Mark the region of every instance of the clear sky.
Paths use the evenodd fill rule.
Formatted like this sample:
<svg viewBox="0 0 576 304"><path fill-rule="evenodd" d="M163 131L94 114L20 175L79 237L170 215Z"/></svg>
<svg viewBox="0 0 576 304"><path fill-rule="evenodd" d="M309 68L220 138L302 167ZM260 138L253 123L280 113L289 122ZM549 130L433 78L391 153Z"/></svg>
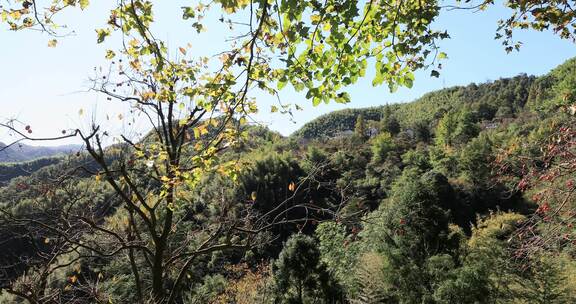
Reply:
<svg viewBox="0 0 576 304"><path fill-rule="evenodd" d="M48 48L47 43L50 37L36 32L13 32L0 28L0 119L17 118L30 124L37 136L57 135L63 129L87 126L91 114L101 118L104 112L112 117L127 110L87 90L90 84L88 80L94 68L106 64L104 57L105 48L114 48L114 39L106 45L95 45L96 36L94 30L105 23L108 10L115 1L92 1L93 5L84 12L69 11L58 20L68 25L76 34L58 40L58 48ZM523 73L541 75L570 58L576 56L576 44L561 39L549 32L540 33L531 31L517 33L517 38L525 43L520 52L506 54L499 41L493 40L498 21L508 13L505 8L497 6L485 12L457 11L444 12L435 26L440 29L447 29L452 38L441 43L442 50L448 54L440 79L430 78L429 71L417 72L413 89L401 89L392 95L386 86L372 87L372 78L370 74L348 89L353 101L347 105L332 104L313 107L303 96L288 89L280 93L283 102L297 102L305 109L295 115L296 123L291 122L285 115L269 113L271 98L259 95L262 112L255 118L286 136L316 116L335 110L350 107L363 107L410 101L428 92L450 86L484 82ZM216 22L208 23L207 34L194 35L191 26L181 20L181 6L191 1L162 1L157 12L158 25L154 29L157 37L166 39L173 50L191 41L192 51L206 55L222 50L226 45L221 43L232 34ZM0 141L9 141L4 131L0 130ZM206 20L217 20L220 14L215 12ZM80 108L87 114L79 117ZM52 145L60 143L42 143Z"/></svg>

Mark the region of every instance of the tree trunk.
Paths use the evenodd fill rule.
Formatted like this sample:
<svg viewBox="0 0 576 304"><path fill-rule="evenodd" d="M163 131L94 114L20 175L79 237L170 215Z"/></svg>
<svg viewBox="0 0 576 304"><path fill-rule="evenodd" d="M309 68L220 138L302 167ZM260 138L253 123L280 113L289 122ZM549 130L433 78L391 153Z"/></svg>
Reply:
<svg viewBox="0 0 576 304"><path fill-rule="evenodd" d="M163 259L165 247L165 243L164 240L159 240L157 244L156 243L156 248L154 256L152 272L152 294L156 303L163 303L165 295L163 285Z"/></svg>

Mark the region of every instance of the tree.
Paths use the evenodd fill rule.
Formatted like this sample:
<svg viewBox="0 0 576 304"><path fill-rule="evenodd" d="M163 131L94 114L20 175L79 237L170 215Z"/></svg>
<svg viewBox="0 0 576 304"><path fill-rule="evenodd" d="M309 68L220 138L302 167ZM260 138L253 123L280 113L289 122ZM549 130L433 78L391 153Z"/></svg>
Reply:
<svg viewBox="0 0 576 304"><path fill-rule="evenodd" d="M430 161L429 156L427 151L420 147L419 148L408 151L401 156L403 165L410 168L413 168L423 173L431 170L432 168Z"/></svg>
<svg viewBox="0 0 576 304"><path fill-rule="evenodd" d="M271 225L269 229L278 238L267 246L268 251L274 256L278 254L282 248L282 243L287 240L290 235L302 229L297 227L306 226L307 230L312 228L305 224L313 218L315 214L309 214L306 205L308 201L305 191L300 190L308 187L307 177L304 171L295 160L281 155L266 155L261 159L256 159L253 164L247 165L244 171L239 174L239 182L240 190L236 197L246 198L252 206L253 210L262 215L261 220L267 225ZM282 224L273 225L278 222L282 222Z"/></svg>
<svg viewBox="0 0 576 304"><path fill-rule="evenodd" d="M439 1L396 1L389 3L370 1L364 4L349 0L341 2L330 1L323 4L313 1L289 1L273 4L266 1L219 0L209 5L183 6L183 19L193 21L192 26L199 32L205 29L202 19L209 9L219 5L224 12L232 16L241 11L250 11L249 21L254 21L254 13L260 17L260 23L249 22L251 33L247 43L221 57L224 62L222 72L234 64L261 71L260 79L255 82L264 89L273 90L263 81L270 80L281 88L290 82L298 91L306 89L308 97L316 104L333 100L346 103L350 97L341 90L342 86L353 83L366 72L369 58L376 56L374 86L386 82L393 91L399 86L411 87L413 83L413 71L421 68L436 67L430 74L437 77L442 66L435 61L446 58L446 54L438 51L437 41L450 37L447 31L435 31L429 27L444 9L485 9L495 2L491 0L460 1L447 5ZM517 28L530 28L540 31L552 28L562 39L575 39L576 27L573 22L576 17L569 0L531 1L510 1L505 4L512 10L512 16L499 22L497 38L503 38L506 51L520 49L520 43L512 40L513 30ZM97 29L97 41L102 42L116 30L128 35L134 33L144 40L143 53L152 54L159 67L164 67L162 52L165 44L156 40L149 29L153 21L153 2L137 0L119 3L117 8L111 11L106 28ZM54 20L57 14L75 7L83 10L91 4L89 0L68 1L60 0L47 4L40 0L17 0L0 7L1 21L14 31L30 29L37 30L56 36L60 27ZM269 68L275 65L260 62L251 56L258 41L267 47L259 50L258 58L271 58L280 49L282 68L277 69ZM52 47L56 46L57 40L53 39L47 44ZM114 53L110 50L106 56L113 57Z"/></svg>
<svg viewBox="0 0 576 304"><path fill-rule="evenodd" d="M379 133L372 141L372 146L371 148L373 156L372 157L372 163L380 163L385 161L389 153L393 151L395 147L392 137L389 133Z"/></svg>
<svg viewBox="0 0 576 304"><path fill-rule="evenodd" d="M447 148L465 144L471 139L477 136L480 130L476 123L474 114L465 109L459 112L454 112L446 113L438 123L436 130L436 144L441 147Z"/></svg>
<svg viewBox="0 0 576 304"><path fill-rule="evenodd" d="M553 257L541 251L525 258L518 258L518 253L511 250L510 243L517 245L518 240L514 238L518 228L522 226L526 218L520 214L499 212L478 219L477 223L472 227L472 234L467 244L468 253L464 261L465 267L477 268L484 280L490 281L484 297L492 299L498 303L507 303L514 300L535 303L569 303L574 301L573 291L576 285L569 279L569 274L574 271L574 265L567 261L565 255L557 255Z"/></svg>
<svg viewBox="0 0 576 304"><path fill-rule="evenodd" d="M323 263L325 263L330 272L342 287L347 298L351 298L356 292L355 277L350 274L350 266L357 263L359 252L359 248L358 243L354 241L357 235L355 234L347 234L347 228L343 223L331 222L327 221L319 225L315 232L315 234L319 241L318 245ZM357 228L353 231L358 232Z"/></svg>
<svg viewBox="0 0 576 304"><path fill-rule="evenodd" d="M477 124L476 114L468 110L463 110L459 115L458 120L458 124L455 131L454 138L458 144L465 144L478 135L480 131L480 129Z"/></svg>
<svg viewBox="0 0 576 304"><path fill-rule="evenodd" d="M355 135L362 139L366 139L367 137L367 129L366 124L364 120L364 116L361 114L357 117L354 130Z"/></svg>
<svg viewBox="0 0 576 304"><path fill-rule="evenodd" d="M523 225L516 236L524 236L527 231L539 228L539 234L533 238L522 237L524 244L520 249L526 256L545 248L547 251L560 252L573 249L573 242L576 237L572 227L576 223L572 215L576 207L573 196L575 190L573 180L574 172L573 168L576 161L574 157L574 141L575 135L574 113L576 79L574 76L576 59L571 59L553 70L546 76L536 80L532 86L528 105L537 112L541 121L531 128L524 141L511 140L498 153L493 164L494 170L499 173L498 177L511 188L513 193L524 196L536 205L536 211L532 218Z"/></svg>
<svg viewBox="0 0 576 304"><path fill-rule="evenodd" d="M385 262L389 289L386 296L400 303L412 303L425 301L431 297L434 291L434 278L429 266L433 259L447 260L445 255L456 258L459 246L459 241L462 237L460 233L452 233L453 229L449 229L451 204L453 200L453 191L446 178L437 173L429 172L422 174L415 170L406 170L393 187L391 196L375 213L367 215L365 228L359 235L365 252L373 251L381 254Z"/></svg>
<svg viewBox="0 0 576 304"><path fill-rule="evenodd" d="M450 113L446 113L441 119L438 123L435 132L435 141L437 146L442 147L451 147L454 143L454 134L457 127L457 119L455 114Z"/></svg>
<svg viewBox="0 0 576 304"><path fill-rule="evenodd" d="M493 144L487 134L481 134L481 135L473 139L461 150L458 162L458 169L466 181L478 187L490 180L492 167L490 165L493 159Z"/></svg>
<svg viewBox="0 0 576 304"><path fill-rule="evenodd" d="M417 141L425 143L429 143L432 137L431 130L430 132L429 122L424 120L420 120L420 121L415 122L412 127L413 128L414 136Z"/></svg>
<svg viewBox="0 0 576 304"><path fill-rule="evenodd" d="M401 128L400 124L396 118L393 114L391 109L389 105L387 104L384 108L383 112L383 116L380 122L380 130L387 132L394 136L400 132Z"/></svg>
<svg viewBox="0 0 576 304"><path fill-rule="evenodd" d="M500 21L496 38L504 38L503 45L506 46L506 51L510 52L515 49L520 49L521 43L513 40L513 30L530 28L539 31L551 29L562 38L573 40L576 36L576 25L573 23L576 18L576 13L573 8L575 1L567 0L553 0L549 1L531 0L525 1L516 0L510 1L505 4L514 11L509 18ZM494 1L484 1L485 4L490 4Z"/></svg>
<svg viewBox="0 0 576 304"><path fill-rule="evenodd" d="M313 238L299 234L290 238L286 243L276 262L274 274L278 291L277 295L280 303L292 303L296 304L313 303L337 303L339 296L338 288L325 266L320 259L320 252L317 246L317 242Z"/></svg>

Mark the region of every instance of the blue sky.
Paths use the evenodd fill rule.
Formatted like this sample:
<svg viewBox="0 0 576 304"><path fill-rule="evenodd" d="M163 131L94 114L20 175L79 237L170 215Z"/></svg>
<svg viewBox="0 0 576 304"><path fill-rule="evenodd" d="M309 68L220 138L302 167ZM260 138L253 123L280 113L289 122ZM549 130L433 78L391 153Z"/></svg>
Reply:
<svg viewBox="0 0 576 304"><path fill-rule="evenodd" d="M95 67L105 66L104 50L115 46L114 38L106 45L96 45L94 29L105 23L107 12L114 1L92 1L93 5L84 12L70 11L60 17L59 21L69 25L69 29L75 31L74 35L60 39L57 48L48 48L47 43L50 37L36 32L10 32L4 27L0 29L0 109L0 119L16 118L30 124L36 136L49 136L57 134L63 129L87 126L92 115L100 119L106 114L114 117L128 109L107 101L104 97L87 91L90 84L88 80ZM497 6L484 12L458 11L443 12L435 26L440 29L447 29L452 38L441 42L441 49L448 54L440 79L431 78L428 71L418 72L412 89L401 89L392 95L386 86L372 87L372 77L371 73L348 89L353 101L345 105L335 103L314 107L302 95L287 89L280 94L284 102L297 102L305 109L295 115L296 123L291 122L285 115L269 113L271 97L257 95L262 111L255 119L286 136L314 117L334 110L352 107L363 107L410 101L428 92L450 86L484 82L523 73L541 75L570 58L576 56L576 44L561 39L549 32L517 32L517 38L525 43L520 52L506 54L499 41L494 40L498 19L505 17L508 12L504 7ZM231 33L217 22L209 23L207 33L200 35L193 34L194 30L185 22L180 20L181 12L180 7L191 1L162 1L157 11L158 24L154 29L157 36L167 40L170 48L174 49L189 42L193 45L192 53L212 54L227 47L223 42ZM206 20L217 20L221 13L215 11ZM0 141L8 141L9 137L0 129ZM111 121L107 123L118 125L126 122ZM86 114L81 117L78 113L81 108ZM54 145L64 142L42 143Z"/></svg>

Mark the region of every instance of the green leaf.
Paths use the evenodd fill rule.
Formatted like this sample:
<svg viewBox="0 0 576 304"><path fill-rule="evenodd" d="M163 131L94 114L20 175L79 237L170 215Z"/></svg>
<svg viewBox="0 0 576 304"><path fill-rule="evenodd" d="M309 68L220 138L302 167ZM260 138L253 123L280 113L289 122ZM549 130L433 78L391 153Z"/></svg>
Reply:
<svg viewBox="0 0 576 304"><path fill-rule="evenodd" d="M195 16L195 13L194 8L190 7L182 7L183 11L183 19L185 20L196 17Z"/></svg>
<svg viewBox="0 0 576 304"><path fill-rule="evenodd" d="M321 98L317 97L314 97L312 101L313 102L313 106L318 106L321 102L322 101Z"/></svg>
<svg viewBox="0 0 576 304"><path fill-rule="evenodd" d="M412 88L413 86L414 77L412 73L409 73L404 76L404 81L403 79L404 85L408 88Z"/></svg>
<svg viewBox="0 0 576 304"><path fill-rule="evenodd" d="M305 86L303 83L299 82L298 82L294 84L293 85L294 89L298 92L303 90Z"/></svg>
<svg viewBox="0 0 576 304"><path fill-rule="evenodd" d="M373 87L374 86L377 86L383 83L384 79L384 75L379 71L377 71L375 76L372 82Z"/></svg>

